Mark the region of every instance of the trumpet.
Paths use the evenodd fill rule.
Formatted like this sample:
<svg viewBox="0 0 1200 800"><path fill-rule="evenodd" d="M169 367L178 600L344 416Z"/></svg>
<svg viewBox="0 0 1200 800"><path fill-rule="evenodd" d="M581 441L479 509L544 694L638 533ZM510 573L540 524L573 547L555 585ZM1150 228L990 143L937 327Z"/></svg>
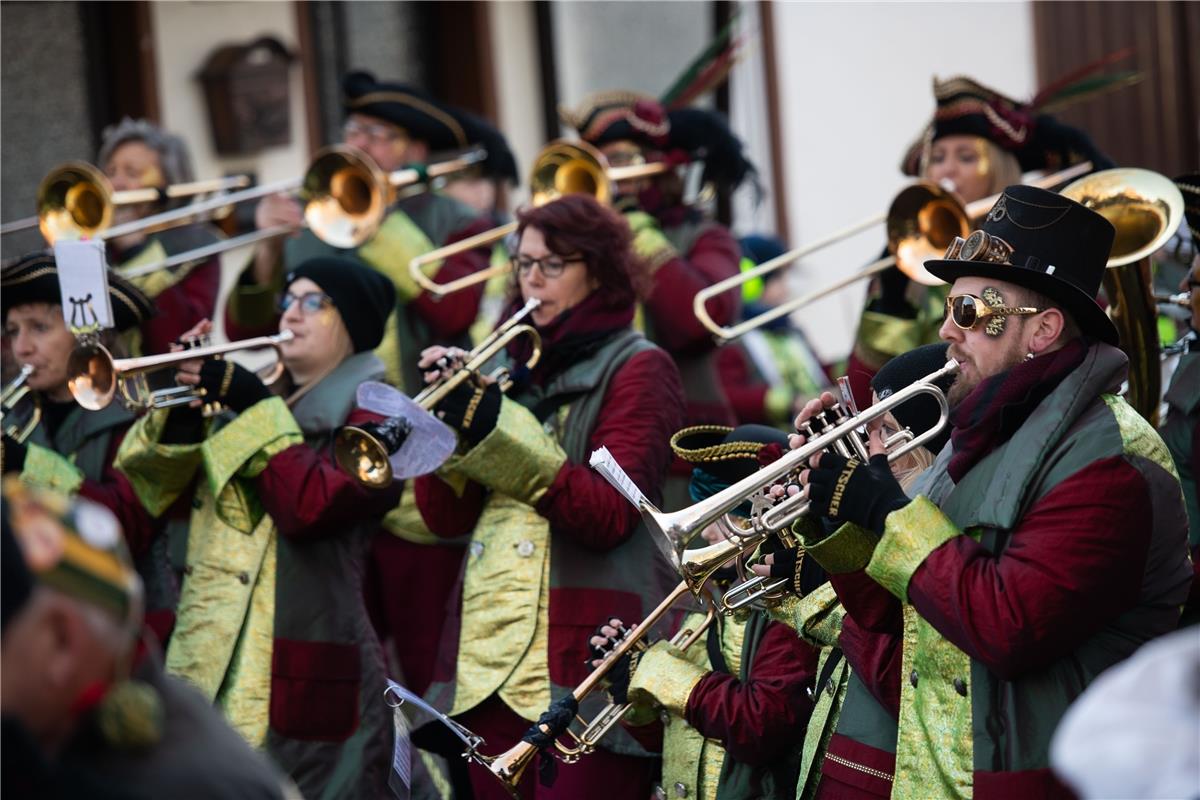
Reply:
<svg viewBox="0 0 1200 800"><path fill-rule="evenodd" d="M428 412L460 384L478 374L480 369L518 337L528 335L532 338L533 348L525 366L532 369L541 358L541 340L536 328L521 322L542 303L538 298L530 298L521 309L509 318L465 356L463 365L452 374L440 378L417 394L412 401ZM396 428L398 417L386 421L379 437L359 426L342 426L335 439L335 457L340 467L365 485L373 487L387 486L393 479L389 457L403 441ZM502 369L489 376L501 383L501 389L506 390L511 383L506 369Z"/></svg>
<svg viewBox="0 0 1200 800"><path fill-rule="evenodd" d="M887 213L858 222L814 243L791 250L756 267L718 282L698 292L693 299L693 313L719 344L723 344L838 291L895 265L910 278L927 286L942 283L923 268L923 261L940 256L957 236L967 237L971 221L983 216L999 198L998 194L971 203L965 207L947 190L927 182L918 182L902 190L894 199ZM706 305L712 298L762 276L789 266L799 259L866 230L885 221L887 225L889 255L828 286L785 302L753 318L731 326L720 326L711 318ZM1092 162L1085 162L1031 182L1033 186L1046 187L1057 185L1089 171Z"/></svg>
<svg viewBox="0 0 1200 800"><path fill-rule="evenodd" d="M805 467L812 456L828 448L843 455L856 455L865 461L869 458L865 426L916 396L927 395L939 404L939 419L931 429L917 436L907 429L889 437L884 443L889 463L936 437L949 422L949 406L945 395L935 382L957 371L958 363L952 359L943 367L876 403L863 412L851 414L840 404L825 412L829 426L817 432L810 428L805 432L812 434L803 445L719 492L682 510L666 513L650 506L643 509L643 517L658 541L661 549L686 579L698 579L697 565L705 566L723 556L744 552L763 543L771 535L786 534L791 525L809 511L809 502L801 493L776 501L770 494L770 487L786 482ZM719 520L748 499L751 505L751 513L745 530L727 529L735 532L730 540L695 549L686 549L691 540L710 524Z"/></svg>
<svg viewBox="0 0 1200 800"><path fill-rule="evenodd" d="M699 600L703 587L703 580L698 584L686 578L645 618L634 627L572 693L576 701L580 702L595 690L621 658L634 649L646 649L645 639L652 628L682 598L692 593ZM463 756L484 767L501 782L513 798L519 799L518 787L525 772L539 751L537 745L523 741L495 756L487 756L471 746ZM564 763L574 763L594 750L599 740L621 720L631 704L610 702L590 721L575 717L584 727L580 734L567 729L576 744L565 745L556 739L554 745ZM672 646L684 651L702 637L716 617L715 608L709 603L706 618L694 629L682 629L671 640ZM712 573L722 565L713 566ZM550 732L543 726L543 733Z"/></svg>
<svg viewBox="0 0 1200 800"><path fill-rule="evenodd" d="M41 414L41 408L35 397L30 395L30 389L25 383L35 369L32 365L26 364L21 367L20 374L0 390L0 418L6 416L15 409L18 403L26 396L30 396L34 404L29 420L22 426L15 424L5 424L3 428L3 434L19 443L23 442L29 437L40 422Z"/></svg>
<svg viewBox="0 0 1200 800"><path fill-rule="evenodd" d="M547 145L537 154L530 178L532 205L536 207L568 194L589 194L605 205L612 203L616 182L665 173L670 169L669 165L659 162L618 167L610 166L604 155L592 145L582 141L554 140ZM511 270L510 264L492 266L443 284L436 283L425 274L424 269L428 266L449 257L497 242L516 231L519 224L514 221L418 256L409 262L409 275L424 290L438 298L480 283Z"/></svg>
<svg viewBox="0 0 1200 800"><path fill-rule="evenodd" d="M1190 307L1193 294L1189 291L1170 294L1165 294L1155 293L1154 298L1155 302L1160 305L1174 305L1184 307Z"/></svg>
<svg viewBox="0 0 1200 800"><path fill-rule="evenodd" d="M269 373L261 377L268 386L284 372L279 347L294 338L292 331L284 330L277 334L215 345L211 345L151 356L115 359L102 344L84 341L74 349L68 359L68 389L78 404L86 409L94 411L108 407L119 390L124 404L132 410L160 409L189 404L201 396L192 386L175 386L150 392L146 376L155 371L172 368L184 361L222 355L236 351L272 347L279 357Z"/></svg>

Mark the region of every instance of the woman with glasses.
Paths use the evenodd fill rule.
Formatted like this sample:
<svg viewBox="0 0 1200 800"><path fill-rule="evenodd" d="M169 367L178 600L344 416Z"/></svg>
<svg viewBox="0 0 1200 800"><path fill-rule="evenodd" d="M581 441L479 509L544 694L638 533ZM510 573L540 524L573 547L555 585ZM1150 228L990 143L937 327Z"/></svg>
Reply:
<svg viewBox="0 0 1200 800"><path fill-rule="evenodd" d="M590 197L573 194L520 214L509 313L535 298L542 302L530 317L542 340L541 358L531 370L517 368L507 397L489 380L464 383L435 409L460 435L460 453L437 475L416 480L413 489L424 520L438 536L471 535L460 592L458 625L448 625L429 698L500 751L518 740L553 700L562 698L589 673L586 636L596 620L615 613L625 619L642 619L676 583L634 507L587 464L592 451L603 445L649 498L657 502L671 455L668 438L682 423L683 399L679 376L670 356L632 330L635 303L649 276L630 251L631 234L625 220ZM653 761L625 732L607 736L600 751L560 774L554 787L536 786L532 773L522 784L523 797L648 797L654 770ZM491 774L472 764L471 780L477 799L509 796ZM425 351L421 364L437 379L439 362L453 365L462 352L438 347ZM528 362L528 338L511 343L506 357L514 365Z"/></svg>
<svg viewBox="0 0 1200 800"><path fill-rule="evenodd" d="M175 630L167 651L166 668L198 686L254 746L265 749L308 798L377 797L386 793L392 741L390 712L380 699L386 683L382 653L362 600L362 576L369 544L384 514L398 503L402 485L368 489L336 466L331 445L336 431L345 424L370 426L380 418L355 406L359 383L383 377L383 366L374 354L395 301L391 283L379 273L345 259L319 257L290 271L281 297L279 330L293 334L280 348L284 370L279 397L250 372L228 360L194 360L181 363L176 381L204 390L203 403L220 403L229 413L207 422L196 406L151 412L134 426L118 460L152 513L162 513L197 479Z"/></svg>

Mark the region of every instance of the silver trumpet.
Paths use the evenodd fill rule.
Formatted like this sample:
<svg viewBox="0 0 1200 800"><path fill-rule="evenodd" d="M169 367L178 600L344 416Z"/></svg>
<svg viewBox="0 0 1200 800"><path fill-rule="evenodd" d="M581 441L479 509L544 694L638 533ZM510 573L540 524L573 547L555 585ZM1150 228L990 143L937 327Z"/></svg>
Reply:
<svg viewBox="0 0 1200 800"><path fill-rule="evenodd" d="M856 414L841 403L825 412L827 426L819 432L807 427L805 444L710 497L676 512L662 512L649 503L643 504L643 516L661 550L686 581L694 582L702 576L692 574L696 565L731 562L735 557L752 552L774 534L791 543L790 526L808 512L810 503L803 493L778 499L770 495L773 485L795 483L812 456L826 450L866 460L869 456L867 425L919 395L929 396L939 404L939 419L931 429L917 436L907 429L890 436L884 443L889 463L936 437L949 422L949 401L935 382L958 370L958 363L951 358L945 366ZM784 579L755 577L731 588L720 601L725 614L749 604L780 588ZM690 541L713 522L719 522L728 540L699 548L687 549ZM743 523L735 523L726 515L745 502L750 502L750 517Z"/></svg>

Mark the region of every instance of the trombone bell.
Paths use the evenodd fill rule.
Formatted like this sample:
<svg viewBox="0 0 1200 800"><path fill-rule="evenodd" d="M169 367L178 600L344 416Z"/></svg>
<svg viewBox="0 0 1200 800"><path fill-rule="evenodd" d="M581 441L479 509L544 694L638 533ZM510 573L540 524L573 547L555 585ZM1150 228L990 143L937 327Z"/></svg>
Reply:
<svg viewBox="0 0 1200 800"><path fill-rule="evenodd" d="M887 216L887 232L889 248L895 256L897 267L911 279L925 285L938 285L944 283L924 268L924 260L940 258L956 236L967 238L970 226L966 211L950 192L932 183L919 182L901 191L893 201Z"/></svg>
<svg viewBox="0 0 1200 800"><path fill-rule="evenodd" d="M1117 229L1107 266L1111 268L1133 263L1151 255L1169 240L1183 219L1184 202L1181 191L1172 181L1150 170L1131 168L1117 168L1094 173L1074 181L1062 190L1061 194L1104 216Z"/></svg>
<svg viewBox="0 0 1200 800"><path fill-rule="evenodd" d="M355 148L345 145L326 147L316 155L303 180L301 194L305 202L305 219L315 234L328 244L340 248L356 248L372 237L382 223L385 210L391 201L388 178L373 161Z"/></svg>
<svg viewBox="0 0 1200 800"><path fill-rule="evenodd" d="M51 171L40 184L37 195L39 229L48 243L53 244L57 239L93 235L110 225L113 213L113 189L106 176L95 167L84 162L75 161L67 163Z"/></svg>

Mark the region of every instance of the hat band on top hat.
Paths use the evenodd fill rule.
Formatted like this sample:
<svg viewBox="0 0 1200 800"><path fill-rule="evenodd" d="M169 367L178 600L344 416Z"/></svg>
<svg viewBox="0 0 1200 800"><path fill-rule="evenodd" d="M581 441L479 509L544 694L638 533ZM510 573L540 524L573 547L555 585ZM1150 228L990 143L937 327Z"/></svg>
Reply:
<svg viewBox="0 0 1200 800"><path fill-rule="evenodd" d="M411 107L435 119L449 129L461 146L466 147L468 143L468 138L459 122L452 116L433 105L407 93L394 91L378 91L367 93L352 99L347 99L345 103L346 108L356 109L377 103L393 102Z"/></svg>

